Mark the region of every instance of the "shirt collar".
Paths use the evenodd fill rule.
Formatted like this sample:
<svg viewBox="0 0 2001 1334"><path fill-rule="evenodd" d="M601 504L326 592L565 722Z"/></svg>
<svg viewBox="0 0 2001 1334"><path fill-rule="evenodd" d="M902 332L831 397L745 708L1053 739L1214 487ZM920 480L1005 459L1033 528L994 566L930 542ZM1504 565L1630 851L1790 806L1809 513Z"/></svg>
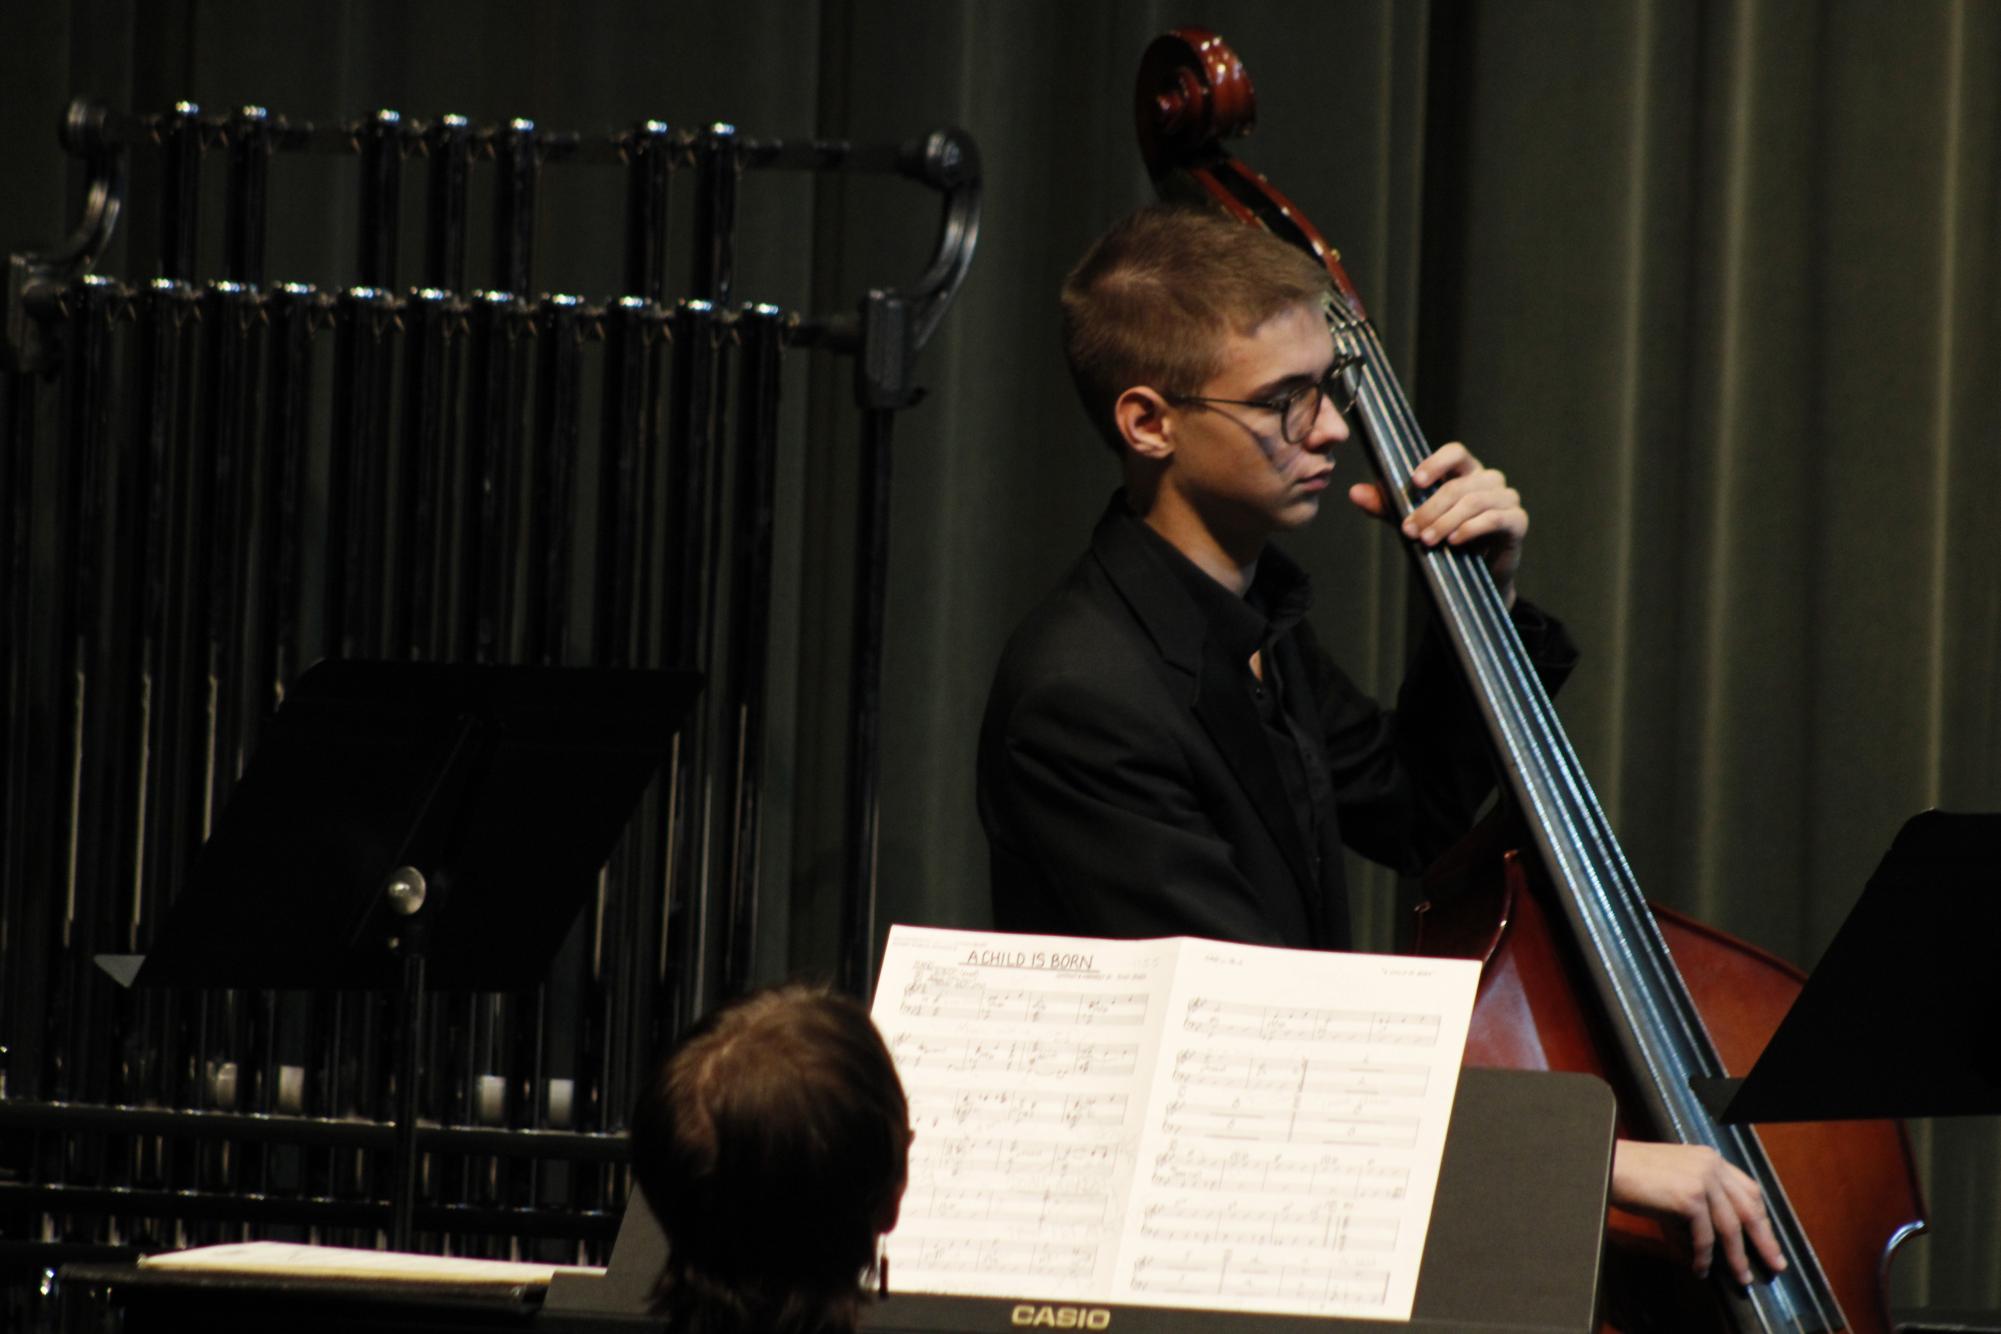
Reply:
<svg viewBox="0 0 2001 1334"><path fill-rule="evenodd" d="M1194 605L1211 638L1234 660L1244 660L1296 625L1309 610L1311 598L1310 576L1278 547L1268 544L1258 562L1251 586L1240 598L1198 566L1128 509L1126 514L1144 542Z"/></svg>

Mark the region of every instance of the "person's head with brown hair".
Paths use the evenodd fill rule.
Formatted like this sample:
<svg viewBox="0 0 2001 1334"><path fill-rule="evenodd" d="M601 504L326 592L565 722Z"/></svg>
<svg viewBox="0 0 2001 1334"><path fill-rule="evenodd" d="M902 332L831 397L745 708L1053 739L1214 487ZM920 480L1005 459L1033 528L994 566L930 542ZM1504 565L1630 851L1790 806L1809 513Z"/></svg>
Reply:
<svg viewBox="0 0 2001 1334"><path fill-rule="evenodd" d="M1213 210L1185 205L1160 204L1143 207L1121 220L1100 237L1065 279L1061 293L1064 349L1069 368L1091 422L1117 453L1125 446L1115 408L1124 391L1142 385L1168 396L1195 394L1219 369L1227 336L1247 335L1273 317L1297 305L1318 308L1329 290L1328 274L1304 252L1260 228L1246 226Z"/></svg>
<svg viewBox="0 0 2001 1334"><path fill-rule="evenodd" d="M658 1308L676 1334L841 1334L857 1324L865 1274L875 1264L880 1236L894 1226L906 1179L910 1133L906 1099L889 1053L862 1005L826 990L791 985L751 994L712 1012L687 1034L641 1090L631 1129L634 1175L667 1235L668 1257L658 1291Z"/></svg>

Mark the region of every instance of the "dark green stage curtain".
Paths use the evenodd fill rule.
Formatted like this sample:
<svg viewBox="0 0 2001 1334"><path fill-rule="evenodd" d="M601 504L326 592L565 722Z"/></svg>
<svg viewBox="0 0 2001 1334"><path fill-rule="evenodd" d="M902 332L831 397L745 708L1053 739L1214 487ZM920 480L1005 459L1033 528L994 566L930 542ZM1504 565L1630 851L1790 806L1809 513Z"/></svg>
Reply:
<svg viewBox="0 0 2001 1334"><path fill-rule="evenodd" d="M1342 251L1437 440L1463 438L1520 484L1535 519L1523 584L1572 623L1588 656L1561 703L1570 732L1650 894L1806 965L1819 956L1902 819L1923 807L2001 810L2001 530L1991 513L2001 489L2001 277L1993 263L2001 137L2001 9L1971 0L1865 3L1281 2L762 0L541 4L445 0L282 5L235 0L48 0L0 12L1 243L51 242L71 207L48 126L72 92L152 110L177 97L326 118L391 105L415 115L530 116L563 128L728 118L751 134L893 139L948 122L971 130L986 156L987 206L975 274L921 367L930 398L898 424L887 678L882 921L985 922L985 851L972 808L971 756L989 669L1010 627L1078 553L1115 471L1077 415L1055 346L1054 287L1091 235L1148 194L1131 130L1131 74L1148 39L1175 23L1210 25L1230 38L1258 82L1262 126L1241 152L1293 196ZM795 359L785 391L795 441L783 473L773 799L794 813L770 828L768 891L794 910L770 914L764 971L828 970L837 896L852 445L844 372ZM922 218L878 225L894 194L793 180L748 190L743 294L820 310L913 274L929 238ZM1914 1124L1936 1229L1897 1265L1902 1301L2001 1309L2001 1135L1990 1120ZM1291 546L1317 575L1320 629L1358 676L1387 690L1398 676L1410 615L1402 561L1384 535L1333 509ZM580 185L543 219L548 286L604 295L616 269L616 197ZM335 279L352 247L343 224L302 205L273 231L274 272ZM1364 880L1357 926L1377 946L1396 939L1396 886L1375 874Z"/></svg>

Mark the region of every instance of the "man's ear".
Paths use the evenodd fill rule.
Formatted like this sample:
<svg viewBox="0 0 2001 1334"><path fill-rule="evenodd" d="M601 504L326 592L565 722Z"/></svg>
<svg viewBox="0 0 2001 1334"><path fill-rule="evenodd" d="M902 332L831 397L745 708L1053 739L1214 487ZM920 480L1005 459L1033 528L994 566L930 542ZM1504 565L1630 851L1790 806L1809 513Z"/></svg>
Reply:
<svg viewBox="0 0 2001 1334"><path fill-rule="evenodd" d="M908 1172L906 1167L880 1209L877 1218L873 1220L875 1231L880 1235L893 1231L897 1225L900 1217L900 1206L908 1184Z"/></svg>
<svg viewBox="0 0 2001 1334"><path fill-rule="evenodd" d="M1121 393L1114 405L1115 420L1126 443L1139 457L1157 462L1165 462L1174 453L1174 443L1168 425L1169 404L1156 390L1143 386L1134 386Z"/></svg>

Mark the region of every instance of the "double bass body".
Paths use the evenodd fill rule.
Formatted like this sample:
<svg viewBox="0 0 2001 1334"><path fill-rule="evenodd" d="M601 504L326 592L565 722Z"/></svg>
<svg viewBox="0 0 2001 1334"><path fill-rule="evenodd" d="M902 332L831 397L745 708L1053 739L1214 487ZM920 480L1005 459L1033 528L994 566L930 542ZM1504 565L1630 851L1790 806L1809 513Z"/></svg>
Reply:
<svg viewBox="0 0 2001 1334"><path fill-rule="evenodd" d="M1482 978L1464 1061L1473 1066L1586 1072L1608 1079L1626 1108L1639 1101L1601 1020L1590 1003L1574 946L1552 920L1524 857L1500 849L1495 833L1483 830L1428 875L1416 946L1419 952L1483 960ZM1757 1132L1785 1190L1785 1205L1798 1220L1854 1334L1890 1334L1888 1271L1896 1246L1923 1226L1923 1205L1904 1127L1899 1122L1878 1120L1765 1125ZM1727 1071L1740 1076L1755 1062L1806 980L1796 967L1734 937L1657 905L1652 912ZM1630 1333L1739 1328L1713 1285L1693 1278L1684 1244L1651 1220L1613 1210L1605 1328ZM1645 1127L1622 1125L1622 1133L1646 1135Z"/></svg>

